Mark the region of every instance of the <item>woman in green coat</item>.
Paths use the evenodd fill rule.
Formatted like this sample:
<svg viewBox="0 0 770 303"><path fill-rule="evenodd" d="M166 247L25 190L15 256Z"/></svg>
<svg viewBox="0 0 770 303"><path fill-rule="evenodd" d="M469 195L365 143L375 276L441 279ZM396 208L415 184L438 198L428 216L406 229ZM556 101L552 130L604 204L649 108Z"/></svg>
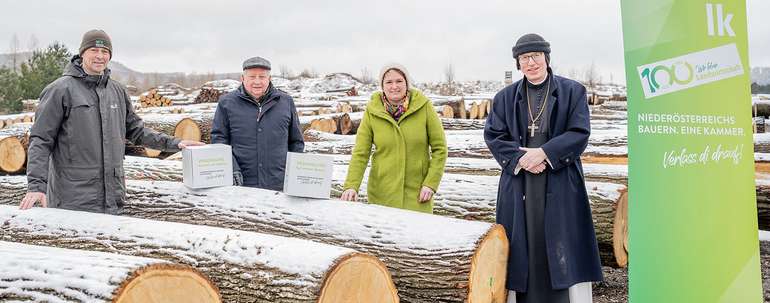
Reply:
<svg viewBox="0 0 770 303"><path fill-rule="evenodd" d="M367 188L368 201L371 203L429 213L433 211L433 195L437 190L443 173L447 155L447 146L442 124L430 100L416 89L409 87L410 81L407 70L403 66L392 64L384 67L379 75L382 91L375 92L368 103L358 130L343 193L341 199L354 202L371 155L372 161ZM376 148L372 152L372 144Z"/></svg>

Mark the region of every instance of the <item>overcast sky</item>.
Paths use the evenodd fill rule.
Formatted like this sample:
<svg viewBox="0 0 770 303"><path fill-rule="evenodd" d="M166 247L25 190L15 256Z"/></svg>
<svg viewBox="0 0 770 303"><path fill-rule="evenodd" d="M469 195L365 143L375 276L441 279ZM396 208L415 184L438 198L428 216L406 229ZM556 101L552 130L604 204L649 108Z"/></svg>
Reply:
<svg viewBox="0 0 770 303"><path fill-rule="evenodd" d="M458 80L502 80L505 70L515 70L510 49L518 37L529 32L541 33L552 44L552 60L559 73L567 75L572 69L585 69L593 62L606 80L620 82L624 79L620 0L569 1L565 0L513 1L435 1L393 1L160 1L46 1L7 1L0 14L3 25L0 30L0 51L7 52L14 33L18 36L22 48L26 48L33 34L42 47L57 39L76 52L83 33L92 28L103 28L113 39L114 60L141 72L238 72L243 59L257 54L272 61L275 74L283 64L296 73L306 68L322 73L347 72L359 76L364 67L375 73L387 62L403 63L418 82L442 80L445 67L452 63ZM770 0L747 0L751 66L770 66Z"/></svg>

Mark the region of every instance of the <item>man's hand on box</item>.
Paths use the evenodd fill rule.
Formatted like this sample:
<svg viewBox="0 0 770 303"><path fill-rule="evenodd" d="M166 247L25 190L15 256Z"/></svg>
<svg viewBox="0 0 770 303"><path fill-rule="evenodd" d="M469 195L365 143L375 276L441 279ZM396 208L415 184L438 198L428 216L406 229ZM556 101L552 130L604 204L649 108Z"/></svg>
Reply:
<svg viewBox="0 0 770 303"><path fill-rule="evenodd" d="M205 143L197 141L189 140L182 140L178 143L178 147L181 149L185 149L187 147L192 146L196 146L205 145Z"/></svg>

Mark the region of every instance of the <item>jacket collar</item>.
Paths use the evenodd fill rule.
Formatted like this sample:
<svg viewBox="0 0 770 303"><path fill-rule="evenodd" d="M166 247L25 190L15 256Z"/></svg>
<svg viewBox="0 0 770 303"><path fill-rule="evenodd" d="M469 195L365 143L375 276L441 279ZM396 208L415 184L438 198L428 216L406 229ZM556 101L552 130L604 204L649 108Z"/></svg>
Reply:
<svg viewBox="0 0 770 303"><path fill-rule="evenodd" d="M545 82L550 81L550 95L554 96L558 96L558 89L560 80L553 73L550 67L547 68L548 73L548 77ZM526 95L525 91L526 87L528 81L525 75L519 82L516 92L516 96L515 100L526 103L526 98L525 100ZM549 111L552 108L553 102L550 102L548 108ZM556 98L553 99L556 100Z"/></svg>
<svg viewBox="0 0 770 303"><path fill-rule="evenodd" d="M240 98L250 102L256 105L265 105L269 101L276 99L277 95L275 93L275 89L271 81L268 87L266 93L257 100L250 94L246 91L243 83L242 82L237 91L237 94Z"/></svg>

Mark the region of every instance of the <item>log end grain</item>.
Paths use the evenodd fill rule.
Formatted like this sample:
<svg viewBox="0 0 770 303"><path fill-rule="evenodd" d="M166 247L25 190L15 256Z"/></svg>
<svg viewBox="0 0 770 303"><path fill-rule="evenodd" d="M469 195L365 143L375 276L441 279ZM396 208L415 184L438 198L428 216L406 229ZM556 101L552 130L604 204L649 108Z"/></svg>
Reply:
<svg viewBox="0 0 770 303"><path fill-rule="evenodd" d="M484 302L505 303L506 299L507 291L505 287L506 278L507 262L509 251L509 242L504 229L501 225L495 224L480 241L471 262L470 280L468 286L469 290L468 303Z"/></svg>
<svg viewBox="0 0 770 303"><path fill-rule="evenodd" d="M174 137L179 139L186 140L200 141L202 137L202 133L197 123L193 120L189 118L184 118L177 123L174 130Z"/></svg>
<svg viewBox="0 0 770 303"><path fill-rule="evenodd" d="M0 171L8 173L15 173L21 171L26 162L26 151L22 142L18 138L9 136L9 137L0 138Z"/></svg>
<svg viewBox="0 0 770 303"><path fill-rule="evenodd" d="M618 266L622 267L626 267L628 263L628 195L627 190L623 190L619 199L618 199L613 226L613 252Z"/></svg>
<svg viewBox="0 0 770 303"><path fill-rule="evenodd" d="M133 272L130 278L123 282L116 292L114 302L119 303L153 303L170 302L203 303L214 302L218 303L222 302L220 297L218 288L205 276L188 266L167 264L154 264L142 268Z"/></svg>
<svg viewBox="0 0 770 303"><path fill-rule="evenodd" d="M380 303L399 302L397 291L390 274L385 264L375 257L367 254L357 253L352 253L339 258L335 263L334 268L327 273L319 298L318 303L344 303L365 302Z"/></svg>

